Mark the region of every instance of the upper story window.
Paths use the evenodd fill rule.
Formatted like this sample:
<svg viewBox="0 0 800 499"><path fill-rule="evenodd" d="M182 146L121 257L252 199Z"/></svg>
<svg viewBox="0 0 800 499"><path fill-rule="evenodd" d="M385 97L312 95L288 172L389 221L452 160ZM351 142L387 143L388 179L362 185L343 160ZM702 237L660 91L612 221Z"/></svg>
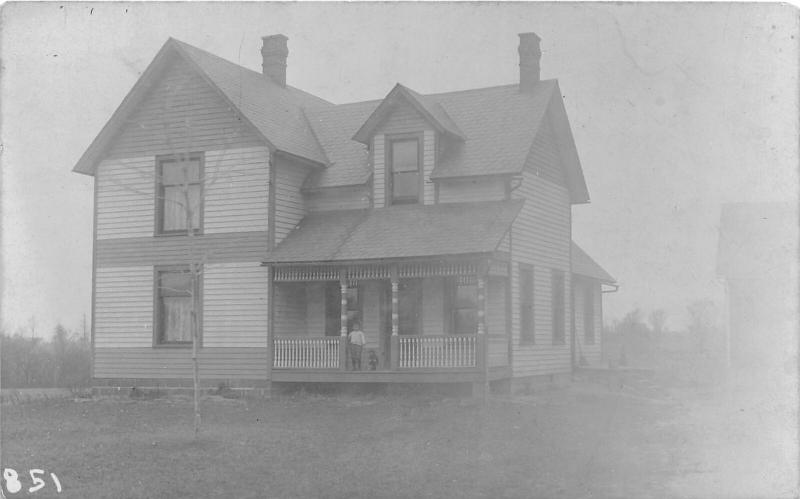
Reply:
<svg viewBox="0 0 800 499"><path fill-rule="evenodd" d="M180 157L174 156L159 158L157 162L157 194L156 198L157 234L185 234L189 228L197 232L201 230L202 210L202 187L203 163L201 154Z"/></svg>
<svg viewBox="0 0 800 499"><path fill-rule="evenodd" d="M391 139L389 143L387 168L388 192L390 193L389 204L410 204L419 203L422 190L422 180L420 150L420 139L416 136Z"/></svg>

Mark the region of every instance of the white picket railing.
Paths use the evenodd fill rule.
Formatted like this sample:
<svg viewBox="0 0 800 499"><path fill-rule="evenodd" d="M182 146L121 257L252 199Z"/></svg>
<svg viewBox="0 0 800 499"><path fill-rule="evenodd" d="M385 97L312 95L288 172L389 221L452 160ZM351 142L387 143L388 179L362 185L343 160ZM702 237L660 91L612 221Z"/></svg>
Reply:
<svg viewBox="0 0 800 499"><path fill-rule="evenodd" d="M477 351L477 336L462 336L443 335L439 336L399 336L399 368L411 369L416 368L457 368L476 367Z"/></svg>
<svg viewBox="0 0 800 499"><path fill-rule="evenodd" d="M331 336L329 337L275 337L273 345L273 368L314 369L336 369L340 367L340 336Z"/></svg>

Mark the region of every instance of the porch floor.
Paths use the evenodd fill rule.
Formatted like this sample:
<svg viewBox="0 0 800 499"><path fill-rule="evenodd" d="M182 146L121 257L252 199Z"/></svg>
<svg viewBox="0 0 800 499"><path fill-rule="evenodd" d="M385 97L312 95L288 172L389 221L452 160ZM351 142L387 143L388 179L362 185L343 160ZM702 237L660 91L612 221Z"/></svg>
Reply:
<svg viewBox="0 0 800 499"><path fill-rule="evenodd" d="M436 383L459 382L479 382L485 379L486 374L473 368L461 369L422 369L391 371L383 370L342 371L333 369L329 370L299 369L275 369L271 373L271 381L278 382L331 382L354 383ZM511 377L511 370L508 366L491 367L488 372L488 379L492 381Z"/></svg>

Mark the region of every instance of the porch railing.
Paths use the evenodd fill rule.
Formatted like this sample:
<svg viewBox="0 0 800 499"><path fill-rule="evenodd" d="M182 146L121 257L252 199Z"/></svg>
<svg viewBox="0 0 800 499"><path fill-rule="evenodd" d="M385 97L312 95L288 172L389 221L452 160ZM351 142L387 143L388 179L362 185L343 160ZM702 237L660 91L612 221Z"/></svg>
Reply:
<svg viewBox="0 0 800 499"><path fill-rule="evenodd" d="M318 369L339 369L341 354L339 346L343 343L338 335L330 337L278 337L274 338L273 357L273 368Z"/></svg>
<svg viewBox="0 0 800 499"><path fill-rule="evenodd" d="M440 335L438 336L400 336L398 340L399 351L398 367L406 369L423 368L465 368L477 366L478 350L477 336L462 336Z"/></svg>

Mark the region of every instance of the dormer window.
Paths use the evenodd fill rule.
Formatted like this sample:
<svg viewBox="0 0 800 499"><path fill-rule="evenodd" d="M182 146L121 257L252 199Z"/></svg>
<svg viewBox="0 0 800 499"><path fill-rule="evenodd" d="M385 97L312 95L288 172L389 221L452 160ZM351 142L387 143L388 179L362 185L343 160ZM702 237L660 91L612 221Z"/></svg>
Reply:
<svg viewBox="0 0 800 499"><path fill-rule="evenodd" d="M387 205L401 204L411 204L420 203L422 188L421 156L420 137L415 135L393 137L389 140L387 168L387 190L390 194Z"/></svg>

